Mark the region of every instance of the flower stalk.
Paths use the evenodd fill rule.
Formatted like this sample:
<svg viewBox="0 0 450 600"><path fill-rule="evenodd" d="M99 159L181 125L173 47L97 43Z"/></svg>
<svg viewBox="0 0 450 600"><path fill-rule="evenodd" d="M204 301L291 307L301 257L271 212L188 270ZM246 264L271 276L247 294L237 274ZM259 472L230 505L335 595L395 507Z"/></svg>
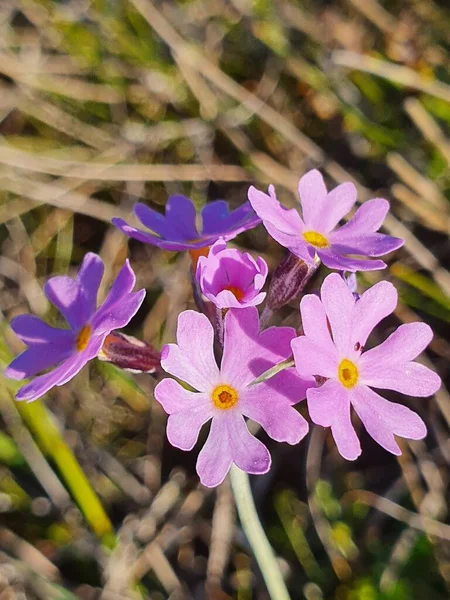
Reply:
<svg viewBox="0 0 450 600"><path fill-rule="evenodd" d="M237 509L242 527L253 552L264 579L267 589L272 600L290 600L290 596L288 591L273 550L266 536L263 528L258 516L251 490L248 474L233 465L230 471L230 478Z"/></svg>

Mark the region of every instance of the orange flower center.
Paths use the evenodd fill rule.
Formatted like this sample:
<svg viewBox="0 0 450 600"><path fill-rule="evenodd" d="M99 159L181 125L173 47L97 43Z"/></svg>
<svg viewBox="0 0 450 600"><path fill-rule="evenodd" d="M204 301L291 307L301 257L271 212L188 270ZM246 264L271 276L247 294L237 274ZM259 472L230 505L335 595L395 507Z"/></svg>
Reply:
<svg viewBox="0 0 450 600"><path fill-rule="evenodd" d="M347 359L343 359L339 365L338 370L338 377L343 386L349 389L353 387L357 384L359 377L358 369L354 363Z"/></svg>
<svg viewBox="0 0 450 600"><path fill-rule="evenodd" d="M238 301L242 300L242 299L244 296L245 295L241 288L240 288L236 286L228 286L223 289L230 291L230 293L231 291Z"/></svg>
<svg viewBox="0 0 450 600"><path fill-rule="evenodd" d="M77 351L81 352L82 351L86 348L89 342L91 335L91 326L89 325L85 325L80 331L77 336L76 341L76 347Z"/></svg>
<svg viewBox="0 0 450 600"><path fill-rule="evenodd" d="M191 258L192 266L194 273L197 266L198 259L202 256L208 256L209 251L210 247L206 246L207 247L203 247L195 249L190 249L189 252ZM200 237L199 240L190 240L193 241L200 241Z"/></svg>
<svg viewBox="0 0 450 600"><path fill-rule="evenodd" d="M237 404L238 400L238 394L236 390L232 387L227 385L219 385L213 390L212 395L212 399L214 404L217 408L225 410L231 408Z"/></svg>
<svg viewBox="0 0 450 600"><path fill-rule="evenodd" d="M315 247L320 248L325 248L329 246L329 243L326 237L319 233L314 231L304 232L303 235L304 239L310 244Z"/></svg>

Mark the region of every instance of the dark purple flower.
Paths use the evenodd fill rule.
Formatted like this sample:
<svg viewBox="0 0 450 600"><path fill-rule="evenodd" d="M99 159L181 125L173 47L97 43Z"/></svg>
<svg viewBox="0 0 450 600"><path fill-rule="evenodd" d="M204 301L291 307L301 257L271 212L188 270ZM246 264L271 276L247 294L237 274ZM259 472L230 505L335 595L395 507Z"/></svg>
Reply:
<svg viewBox="0 0 450 600"><path fill-rule="evenodd" d="M61 329L50 326L36 316L26 314L15 317L11 323L11 327L28 348L13 360L5 371L6 376L18 380L33 377L42 371L53 368L51 371L37 377L20 389L16 396L17 400L31 401L40 397L55 385L62 385L74 377L87 362L98 355L106 337L111 331L125 326L138 310L145 296L145 290L132 293L135 282L135 275L127 260L121 269L102 305L97 310L97 294L104 270L103 262L96 254L88 253L85 257L75 280L67 276L57 276L49 279L44 288L46 296L65 318L71 329Z"/></svg>
<svg viewBox="0 0 450 600"><path fill-rule="evenodd" d="M248 202L233 211L229 211L227 202L220 200L206 204L201 211L202 227L197 229L196 220L196 210L191 200L183 195L173 195L168 198L164 215L141 203L137 203L134 207L134 212L139 220L149 231L144 231L131 226L122 219L118 218L112 218L112 223L128 236L145 243L154 245L166 250L177 251L191 250L211 245L221 237L226 240L230 240L242 232L257 226L261 221Z"/></svg>
<svg viewBox="0 0 450 600"><path fill-rule="evenodd" d="M317 170L311 170L300 179L298 187L302 212L302 218L296 209L286 209L278 202L273 185L269 186L268 195L251 186L248 193L249 200L255 211L262 220L269 234L293 254L310 264L314 264L316 255L328 268L343 271L381 270L387 266L382 260L370 260L353 257L377 257L382 256L402 246L405 241L378 232L389 209L389 204L386 199L377 198L366 201L357 210L351 219L340 228L338 223L353 207L357 198L357 191L351 181L338 186L328 193L322 176Z"/></svg>

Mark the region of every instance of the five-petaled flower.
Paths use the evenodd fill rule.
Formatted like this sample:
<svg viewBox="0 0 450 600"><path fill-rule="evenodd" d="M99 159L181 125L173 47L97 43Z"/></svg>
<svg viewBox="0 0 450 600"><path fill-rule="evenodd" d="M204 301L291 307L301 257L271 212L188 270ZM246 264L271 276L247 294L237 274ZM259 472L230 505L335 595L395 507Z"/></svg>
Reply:
<svg viewBox="0 0 450 600"><path fill-rule="evenodd" d="M196 274L202 293L215 305L219 308L240 308L259 305L264 299L267 293L261 292L268 273L268 266L262 257L252 258L250 254L241 252L234 248L228 248L226 243L222 238L212 246L207 257L202 255L198 260Z"/></svg>
<svg viewBox="0 0 450 600"><path fill-rule="evenodd" d="M340 453L347 460L355 460L361 453L360 443L352 424L350 407L353 407L370 436L385 449L396 455L402 454L393 434L404 438L421 439L426 436L426 428L421 418L405 406L389 402L370 388L386 389L421 397L429 396L436 392L441 383L438 375L423 365L413 361L432 339L431 327L423 323L411 323L402 325L377 347L364 351L364 347L371 331L384 318L393 312L397 304L397 292L391 283L379 282L362 294L359 300L355 299L350 289L338 274L331 274L325 279L321 288L321 299L314 295L305 295L300 304L304 335L293 340L292 347L297 370L301 376L318 376L327 380L320 387L307 389L307 400L310 417L315 424L330 427Z"/></svg>
<svg viewBox="0 0 450 600"><path fill-rule="evenodd" d="M128 236L145 243L154 245L166 250L177 251L192 250L206 247L211 245L221 237L228 241L240 233L258 225L261 221L248 202L230 212L226 201L220 200L206 204L201 211L202 224L201 231L197 228L195 207L190 199L181 195L171 195L166 203L165 216L141 203L137 203L134 207L134 212L139 220L149 231L144 231L128 224L121 218L112 218L112 223Z"/></svg>
<svg viewBox="0 0 450 600"><path fill-rule="evenodd" d="M88 361L97 356L106 337L111 331L125 326L138 310L145 296L145 289L132 293L135 282L135 275L127 260L118 274L103 304L97 310L97 293L103 276L104 266L100 257L90 252L85 257L75 280L65 275L50 278L45 285L44 291L51 303L59 310L66 320L70 329L54 328L35 316L23 314L14 318L11 327L28 348L13 360L4 373L9 377L18 380L33 377L42 371L55 367L54 369L37 377L21 388L17 394L16 399L32 401L40 397L55 385L62 385L74 377Z"/></svg>
<svg viewBox="0 0 450 600"><path fill-rule="evenodd" d="M285 209L277 200L274 187L269 185L268 195L251 186L248 193L249 200L255 211L262 220L269 234L294 254L308 263L313 264L316 254L324 264L331 269L352 271L384 269L386 265L383 261L358 258L350 256L380 257L403 246L403 240L376 232L381 226L389 209L389 203L385 199L377 198L364 202L349 221L341 227L337 227L340 220L351 210L357 199L357 192L355 186L349 182L339 185L328 193L322 176L317 170L311 170L300 179L298 186L303 219L296 209Z"/></svg>
<svg viewBox="0 0 450 600"><path fill-rule="evenodd" d="M231 309L224 318L224 349L220 369L216 362L213 349L214 334L212 325L205 315L189 310L179 315L177 331L177 344L168 344L163 348L161 364L164 370L190 385L197 392L189 391L172 378L166 378L155 387L155 397L169 415L167 425L167 438L172 445L184 450L191 450L197 441L201 427L212 419L209 435L198 457L197 471L203 484L212 487L222 483L233 462L247 473L260 474L269 471L271 459L266 446L248 431L244 416L260 424L270 437L278 441L296 445L308 431L307 421L291 406L303 399L307 388L315 383L313 377L300 377L292 366L268 380L252 385L252 381L268 369L291 355L290 342L295 336L294 329L286 327L272 327L259 333L258 311L254 306L238 310Z"/></svg>

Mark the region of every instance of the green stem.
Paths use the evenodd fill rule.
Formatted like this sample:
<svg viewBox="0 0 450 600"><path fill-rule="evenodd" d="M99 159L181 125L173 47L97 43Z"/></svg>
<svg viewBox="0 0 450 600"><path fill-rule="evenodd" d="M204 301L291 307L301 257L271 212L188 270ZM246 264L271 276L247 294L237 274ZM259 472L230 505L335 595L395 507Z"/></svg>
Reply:
<svg viewBox="0 0 450 600"><path fill-rule="evenodd" d="M267 538L258 516L251 490L248 474L233 465L230 471L231 484L234 495L241 524L261 571L269 593L272 600L290 600L289 594L273 550Z"/></svg>

